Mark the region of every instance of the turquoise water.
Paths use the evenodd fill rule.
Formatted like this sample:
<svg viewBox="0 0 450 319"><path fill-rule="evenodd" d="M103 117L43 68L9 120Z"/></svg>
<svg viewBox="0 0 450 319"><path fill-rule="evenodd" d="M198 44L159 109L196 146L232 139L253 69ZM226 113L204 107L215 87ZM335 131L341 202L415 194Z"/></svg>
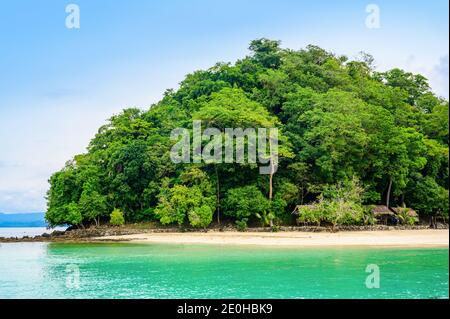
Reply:
<svg viewBox="0 0 450 319"><path fill-rule="evenodd" d="M0 298L449 298L449 249L371 249L341 248L313 249L228 246L181 245L95 244L16 243L12 244L0 244ZM380 271L380 288L368 289L366 285L366 268L368 264L376 264Z"/></svg>

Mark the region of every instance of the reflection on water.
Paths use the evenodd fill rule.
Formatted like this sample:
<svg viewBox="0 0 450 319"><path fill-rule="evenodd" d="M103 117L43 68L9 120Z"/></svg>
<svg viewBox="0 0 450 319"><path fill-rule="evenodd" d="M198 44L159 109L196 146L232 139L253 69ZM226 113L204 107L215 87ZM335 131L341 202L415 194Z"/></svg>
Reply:
<svg viewBox="0 0 450 319"><path fill-rule="evenodd" d="M312 249L274 248L226 246L177 245L93 244L24 243L0 244L0 298L448 298L448 249L356 249L352 248ZM368 275L365 271L368 263L380 266L380 289L366 289L365 282Z"/></svg>

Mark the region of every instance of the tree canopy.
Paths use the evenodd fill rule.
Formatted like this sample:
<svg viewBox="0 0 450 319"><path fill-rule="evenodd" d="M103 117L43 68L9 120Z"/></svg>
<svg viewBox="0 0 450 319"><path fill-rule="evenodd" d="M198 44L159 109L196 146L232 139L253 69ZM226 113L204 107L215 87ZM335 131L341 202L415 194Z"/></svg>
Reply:
<svg viewBox="0 0 450 319"><path fill-rule="evenodd" d="M251 42L249 55L233 63L219 63L207 70L200 70L186 76L177 90L167 90L162 100L145 110L131 108L111 117L90 142L87 153L74 156L65 167L51 176L46 218L50 225L67 224L81 226L108 222L113 211L122 212L126 223L155 220L165 224L189 225L205 229L222 211L225 219L238 222L269 220L278 223L290 223L292 209L299 204L318 203L340 213L329 219L334 223L349 223L349 213L359 222L364 219L360 205L381 204L411 207L423 215L448 215L448 111L448 101L434 95L425 77L398 69L378 72L373 69L373 57L364 53L355 62L312 45L300 50L282 49L279 41L260 39ZM174 142L169 137L173 128L184 128L191 131L193 120L202 120L207 126L219 129L238 127L246 128L275 127L281 131L284 156L279 157L277 173L272 176L260 174L257 166L238 163L211 164L207 163L175 164L170 159L170 151ZM332 187L358 193L359 199L346 200L347 196L326 197Z"/></svg>

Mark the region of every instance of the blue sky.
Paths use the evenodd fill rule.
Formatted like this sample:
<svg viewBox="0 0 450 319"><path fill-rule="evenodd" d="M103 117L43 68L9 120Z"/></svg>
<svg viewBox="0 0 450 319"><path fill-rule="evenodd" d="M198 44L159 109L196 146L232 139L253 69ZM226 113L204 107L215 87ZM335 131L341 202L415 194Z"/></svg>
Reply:
<svg viewBox="0 0 450 319"><path fill-rule="evenodd" d="M239 0L130 0L126 1L96 0L8 0L0 3L0 212L22 212L45 211L45 193L48 187L47 180L51 173L62 168L67 160L84 151L90 139L108 117L126 107L147 107L160 99L166 88L176 88L186 73L209 67L219 61L231 62L248 54L247 47L252 39L263 37L281 40L283 47L298 49L310 44L315 44L339 54L345 54L354 59L361 50L370 53L375 57L378 70L400 67L409 71L421 73L428 77L433 89L437 94L448 98L448 0L349 1ZM77 4L80 9L80 29L67 29L65 6L71 3ZM367 14L365 9L372 2L380 8L380 29L368 29L365 24Z"/></svg>

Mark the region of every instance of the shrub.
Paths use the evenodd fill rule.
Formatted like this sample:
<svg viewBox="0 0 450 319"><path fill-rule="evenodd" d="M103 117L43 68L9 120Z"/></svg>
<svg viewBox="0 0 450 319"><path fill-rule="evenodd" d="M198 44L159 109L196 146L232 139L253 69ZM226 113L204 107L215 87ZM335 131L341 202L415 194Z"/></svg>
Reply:
<svg viewBox="0 0 450 319"><path fill-rule="evenodd" d="M204 206L199 207L195 208L191 211L188 214L188 216L190 224L194 227L205 228L210 224L212 220L213 212L209 206L204 205Z"/></svg>
<svg viewBox="0 0 450 319"><path fill-rule="evenodd" d="M272 210L277 216L281 215L285 212L287 207L295 205L298 195L298 187L293 184L289 182L284 181L276 185L276 192L271 203Z"/></svg>
<svg viewBox="0 0 450 319"><path fill-rule="evenodd" d="M170 188L168 179L164 181L158 198L159 202L154 212L156 216L163 225L167 224L176 223L181 226L187 218L193 227L201 227L205 228L211 223L213 213L216 208L216 197L211 183L205 174L201 171L197 169L190 169L182 174L181 178L184 184L183 185L177 184Z"/></svg>
<svg viewBox="0 0 450 319"><path fill-rule="evenodd" d="M306 206L302 206L301 209L300 207L298 212L299 216L297 220L300 223L311 224L320 226L321 222L323 219L323 212L321 207L317 204L317 203Z"/></svg>
<svg viewBox="0 0 450 319"><path fill-rule="evenodd" d="M265 211L261 214L257 213L254 215L259 219L260 219L262 227L266 227L267 226L275 219L275 215L272 213L271 212L267 213L267 211Z"/></svg>
<svg viewBox="0 0 450 319"><path fill-rule="evenodd" d="M264 196L260 190L255 186L247 186L231 189L226 193L226 197L224 201L225 214L229 216L234 217L238 220L242 220L249 217L254 216L258 213L262 213L270 208L270 203Z"/></svg>
<svg viewBox="0 0 450 319"><path fill-rule="evenodd" d="M320 226L321 222L326 222L332 224L333 226L340 225L356 225L364 223L364 208L360 205L353 202L349 202L329 200L325 200L321 199L318 203L311 205L311 208L307 208L303 212L304 215L299 217L299 221L316 224Z"/></svg>
<svg viewBox="0 0 450 319"><path fill-rule="evenodd" d="M120 226L124 224L125 222L123 212L118 209L114 209L112 213L110 215L110 224L116 226Z"/></svg>
<svg viewBox="0 0 450 319"><path fill-rule="evenodd" d="M376 224L377 221L375 216L372 211L374 207L374 205L363 206L364 210L363 221L364 225L372 225Z"/></svg>
<svg viewBox="0 0 450 319"><path fill-rule="evenodd" d="M243 220L236 220L236 224L237 230L242 232L246 231L248 227L247 224L248 219L246 218L241 219Z"/></svg>
<svg viewBox="0 0 450 319"><path fill-rule="evenodd" d="M335 185L326 186L323 192L319 198L319 211L321 211L323 220L329 222L334 226L339 225L356 225L364 223L365 209L362 204L362 200L364 192L364 188L360 184L359 180L354 176L350 181L339 182Z"/></svg>
<svg viewBox="0 0 450 319"><path fill-rule="evenodd" d="M364 209L361 205L354 202L337 202L335 211L336 217L336 221L335 226L336 224L345 225L358 225L363 223L364 217Z"/></svg>
<svg viewBox="0 0 450 319"><path fill-rule="evenodd" d="M413 225L417 222L417 218L409 215L409 209L407 208L400 208L400 209L397 215L401 223L405 225Z"/></svg>
<svg viewBox="0 0 450 319"><path fill-rule="evenodd" d="M182 185L176 185L172 188L162 188L161 193L159 197L159 203L155 210L155 214L160 220L163 225L174 223L181 225L184 223L187 211L191 205L191 201L196 198L190 198L189 194L189 187Z"/></svg>

